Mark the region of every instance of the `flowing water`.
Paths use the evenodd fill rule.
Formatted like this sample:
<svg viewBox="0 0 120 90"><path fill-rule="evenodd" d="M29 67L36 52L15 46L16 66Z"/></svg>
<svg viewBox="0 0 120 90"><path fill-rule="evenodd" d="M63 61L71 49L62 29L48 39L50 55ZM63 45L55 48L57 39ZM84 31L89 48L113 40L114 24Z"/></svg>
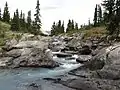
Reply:
<svg viewBox="0 0 120 90"><path fill-rule="evenodd" d="M0 90L24 90L20 88L23 86L20 86L28 82L31 82L35 80L40 79L42 80L42 78L50 78L55 77L61 75L63 75L71 70L75 69L81 66L81 64L76 63L76 60L75 59L69 60L65 60L65 58L60 58L54 57L54 60L60 63L61 63L60 67L57 67L53 69L39 68L28 68L13 70L0 70Z"/></svg>

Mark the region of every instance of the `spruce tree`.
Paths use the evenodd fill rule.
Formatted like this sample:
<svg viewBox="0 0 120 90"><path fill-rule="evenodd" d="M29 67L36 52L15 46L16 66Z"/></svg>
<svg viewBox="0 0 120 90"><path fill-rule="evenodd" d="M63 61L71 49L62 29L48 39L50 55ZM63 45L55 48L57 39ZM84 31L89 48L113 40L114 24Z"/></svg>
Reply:
<svg viewBox="0 0 120 90"><path fill-rule="evenodd" d="M61 33L64 33L64 28L65 30L64 24L64 20L61 27Z"/></svg>
<svg viewBox="0 0 120 90"><path fill-rule="evenodd" d="M116 33L115 31L116 39L119 35L120 31L120 0L117 0L115 5L116 11L115 9L116 16L115 14L115 19L114 23L116 24Z"/></svg>
<svg viewBox="0 0 120 90"><path fill-rule="evenodd" d="M104 0L102 5L104 6L105 10L106 10L108 15L107 18L107 22L109 22L112 17L113 15L114 17L114 12L115 4L115 0Z"/></svg>
<svg viewBox="0 0 120 90"><path fill-rule="evenodd" d="M57 28L57 32L58 34L61 33L61 29L62 23L61 25L61 20L59 20L58 23L56 30Z"/></svg>
<svg viewBox="0 0 120 90"><path fill-rule="evenodd" d="M56 23L54 21L53 24L51 28L51 34L52 36L55 35L56 27Z"/></svg>
<svg viewBox="0 0 120 90"><path fill-rule="evenodd" d="M100 25L102 22L102 10L100 5L98 5L98 24Z"/></svg>
<svg viewBox="0 0 120 90"><path fill-rule="evenodd" d="M74 29L74 20L72 20L72 22L71 27L73 31Z"/></svg>
<svg viewBox="0 0 120 90"><path fill-rule="evenodd" d="M8 5L7 2L6 2L3 14L3 21L9 23L10 21L10 14L8 9Z"/></svg>
<svg viewBox="0 0 120 90"><path fill-rule="evenodd" d="M26 30L26 24L25 17L25 13L23 13L23 20L22 18L23 22L23 26L21 26L25 29L23 30Z"/></svg>
<svg viewBox="0 0 120 90"><path fill-rule="evenodd" d="M69 20L67 26L66 32L68 32L72 30L72 24L71 20Z"/></svg>
<svg viewBox="0 0 120 90"><path fill-rule="evenodd" d="M31 26L32 22L31 15L31 11L28 11L27 22L27 28L30 33L32 29L32 24Z"/></svg>
<svg viewBox="0 0 120 90"><path fill-rule="evenodd" d="M12 31L16 31L16 13L14 11L14 15L13 18L11 22L11 29Z"/></svg>
<svg viewBox="0 0 120 90"><path fill-rule="evenodd" d="M94 27L96 27L98 22L97 23L98 19L97 16L98 18L97 14L98 16L97 12L98 8L97 10L98 5L96 4L94 15L94 21L93 19L94 23Z"/></svg>
<svg viewBox="0 0 120 90"><path fill-rule="evenodd" d="M42 25L41 22L40 16L41 18L40 11L40 5L39 0L37 0L37 5L35 9L36 9L36 14L34 14L35 18L34 24L35 34L36 34L40 33L41 25Z"/></svg>
<svg viewBox="0 0 120 90"><path fill-rule="evenodd" d="M75 23L75 30L78 30L78 23Z"/></svg>
<svg viewBox="0 0 120 90"><path fill-rule="evenodd" d="M19 31L20 31L20 25L19 12L17 8L16 13L16 30Z"/></svg>
<svg viewBox="0 0 120 90"><path fill-rule="evenodd" d="M0 7L0 22L2 20L1 9Z"/></svg>
<svg viewBox="0 0 120 90"><path fill-rule="evenodd" d="M23 28L23 14L21 9L20 18L19 16L20 25L20 29L22 32Z"/></svg>
<svg viewBox="0 0 120 90"><path fill-rule="evenodd" d="M109 35L113 35L114 33L115 31L116 33L116 26L115 13L115 0L104 0L102 5L103 5L106 11L106 13L107 17L105 23L106 21L108 33Z"/></svg>
<svg viewBox="0 0 120 90"><path fill-rule="evenodd" d="M17 8L16 11L14 14L14 15L11 25L11 30L16 31L20 31L20 26L19 13Z"/></svg>

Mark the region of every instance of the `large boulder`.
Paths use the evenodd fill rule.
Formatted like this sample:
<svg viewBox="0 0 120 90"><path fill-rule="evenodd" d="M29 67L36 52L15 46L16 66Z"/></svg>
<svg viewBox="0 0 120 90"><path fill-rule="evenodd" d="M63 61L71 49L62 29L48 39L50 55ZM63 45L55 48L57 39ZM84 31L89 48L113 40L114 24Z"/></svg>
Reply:
<svg viewBox="0 0 120 90"><path fill-rule="evenodd" d="M62 84L71 88L78 90L120 90L120 81L111 80L103 79L89 78L79 78L75 79L69 79L66 81L61 81Z"/></svg>
<svg viewBox="0 0 120 90"><path fill-rule="evenodd" d="M2 55L0 55L1 66L0 67L16 68L23 67L41 67L52 68L58 66L59 66L59 64L53 60L53 56L52 51L48 49L48 38L38 38L41 40L30 40L35 37L32 35L28 36L25 40L25 38L24 38L18 42L14 43L10 44L12 43L6 43L6 46L11 47L8 49L9 48L4 49ZM29 40L30 41L25 41L26 39Z"/></svg>
<svg viewBox="0 0 120 90"><path fill-rule="evenodd" d="M90 55L92 51L88 45L84 45L84 47L83 45L81 49L79 49L79 54L84 55Z"/></svg>
<svg viewBox="0 0 120 90"><path fill-rule="evenodd" d="M16 45L15 45L12 47L18 49L29 48L39 48L43 49L46 48L47 50L48 46L48 43L41 41L24 41L20 42Z"/></svg>
<svg viewBox="0 0 120 90"><path fill-rule="evenodd" d="M6 41L6 44L2 49L6 51L11 51L9 50L13 49L13 46L19 43L18 42L16 39L14 39Z"/></svg>
<svg viewBox="0 0 120 90"><path fill-rule="evenodd" d="M13 68L24 67L41 67L52 68L58 66L58 62L57 64L54 60L53 62L53 56L51 51L45 50L43 51L42 49L38 48L32 48L32 49L25 53L25 51L24 51L20 54L22 55L18 57L11 61L11 65L9 67Z"/></svg>
<svg viewBox="0 0 120 90"><path fill-rule="evenodd" d="M79 39L73 38L72 40L68 42L67 47L70 49L68 50L75 51L76 51L81 48L81 41Z"/></svg>

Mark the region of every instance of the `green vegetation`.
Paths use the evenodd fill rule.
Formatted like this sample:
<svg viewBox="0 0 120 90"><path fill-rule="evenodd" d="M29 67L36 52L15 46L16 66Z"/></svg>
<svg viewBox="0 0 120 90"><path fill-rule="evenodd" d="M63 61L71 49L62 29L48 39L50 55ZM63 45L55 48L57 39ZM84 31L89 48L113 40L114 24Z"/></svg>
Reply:
<svg viewBox="0 0 120 90"><path fill-rule="evenodd" d="M86 34L84 35L84 39L89 39L87 38L92 37L95 38L93 37L99 38L105 35L106 35L107 31L105 27L95 27L93 28L89 29L91 30L83 30L82 33Z"/></svg>
<svg viewBox="0 0 120 90"><path fill-rule="evenodd" d="M64 33L64 23L65 22L61 23L61 20L59 20L58 23L56 23L54 22L51 29L51 35L58 35Z"/></svg>
<svg viewBox="0 0 120 90"><path fill-rule="evenodd" d="M117 39L119 37L120 29L120 0L104 0L102 5L103 5L106 12L105 13L105 23L107 27L108 33L108 35L114 36L112 37Z"/></svg>
<svg viewBox="0 0 120 90"><path fill-rule="evenodd" d="M40 5L39 0L37 0L37 4L35 10L36 8L36 13L34 14L35 18L32 22L31 15L31 11L28 11L28 15L26 19L24 12L23 14L22 9L20 14L18 9L16 9L15 13L14 11L14 15L11 19L10 17L9 8L7 1L5 4L4 10L2 15L1 10L0 8L0 21L2 21L6 23L10 24L11 27L10 28L11 31L14 31L20 33L18 32L27 33L31 33L36 35L37 33L38 35L43 33L41 31L41 27L42 23L41 25L40 12Z"/></svg>
<svg viewBox="0 0 120 90"><path fill-rule="evenodd" d="M6 40L9 40L14 39L19 40L21 38L22 34L20 33L15 33L11 31L10 30L11 25L10 27L10 25L1 21L0 22L0 46L3 46L5 44Z"/></svg>

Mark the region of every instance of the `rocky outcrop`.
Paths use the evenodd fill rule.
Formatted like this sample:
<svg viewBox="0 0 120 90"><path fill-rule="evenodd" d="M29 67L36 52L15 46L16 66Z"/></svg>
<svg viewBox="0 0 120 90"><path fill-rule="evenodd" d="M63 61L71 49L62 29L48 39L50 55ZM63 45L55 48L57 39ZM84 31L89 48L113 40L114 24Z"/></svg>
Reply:
<svg viewBox="0 0 120 90"><path fill-rule="evenodd" d="M120 90L120 52L119 54L120 50L120 43L117 43L113 45L108 47L105 47L98 51L96 55L92 57L92 59L90 60L81 67L75 70L70 71L68 74L72 76L76 76L75 78L71 79L72 78L67 78L67 80L63 78L62 80L61 78L61 83L64 85L69 87L72 88L79 90Z"/></svg>
<svg viewBox="0 0 120 90"><path fill-rule="evenodd" d="M18 42L15 42L14 40L10 43L9 41L3 49L2 56L1 54L0 61L0 65L1 67L12 68L27 67L38 67L53 68L57 66L59 66L59 64L53 60L53 56L52 51L48 49L48 42L44 41L46 40L41 38L40 40L36 40L30 41L31 40L27 41L23 41L25 40L23 39ZM32 37L34 36L29 36Z"/></svg>

